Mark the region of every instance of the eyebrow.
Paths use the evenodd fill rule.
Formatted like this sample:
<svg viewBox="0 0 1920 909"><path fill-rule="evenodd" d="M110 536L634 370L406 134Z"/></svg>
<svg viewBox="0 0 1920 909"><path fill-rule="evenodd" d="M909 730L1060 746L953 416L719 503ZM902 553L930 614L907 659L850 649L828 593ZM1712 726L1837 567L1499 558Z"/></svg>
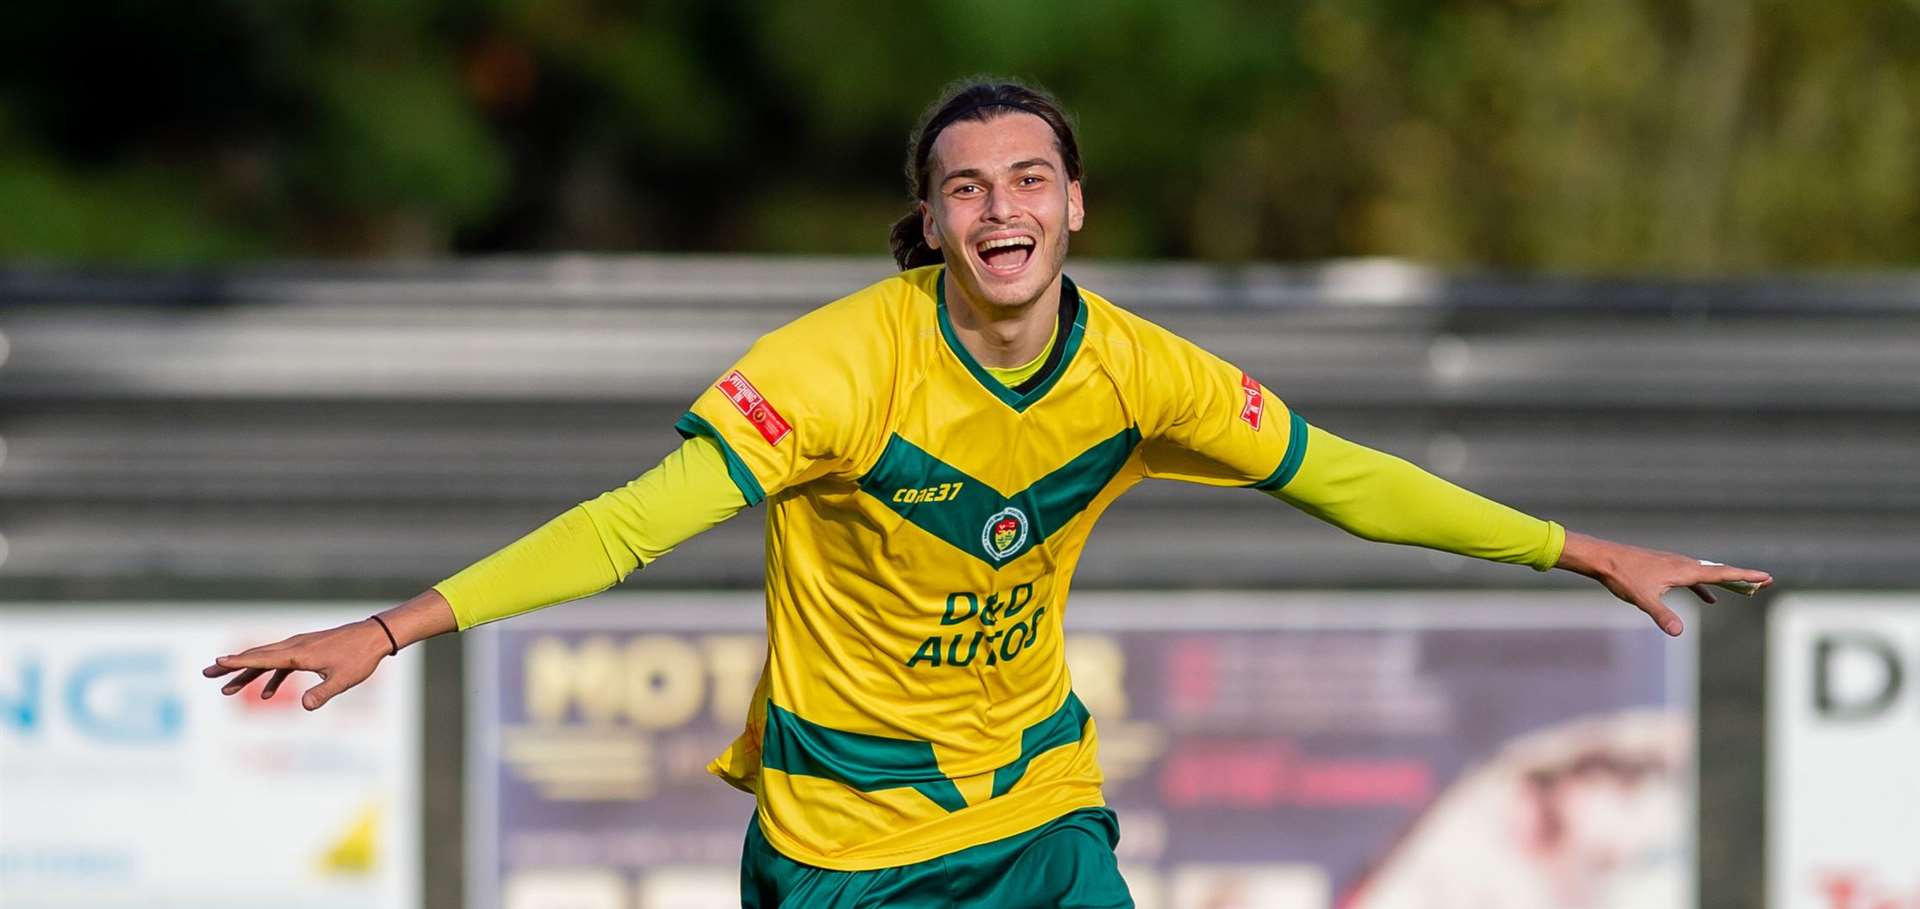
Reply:
<svg viewBox="0 0 1920 909"><path fill-rule="evenodd" d="M979 179L985 176L984 172L976 168L966 168L950 171L941 177L938 185L942 185L956 178L970 178ZM1043 158L1030 158L1015 162L1007 170L1018 171L1038 167L1044 167L1050 170L1055 169L1051 162Z"/></svg>

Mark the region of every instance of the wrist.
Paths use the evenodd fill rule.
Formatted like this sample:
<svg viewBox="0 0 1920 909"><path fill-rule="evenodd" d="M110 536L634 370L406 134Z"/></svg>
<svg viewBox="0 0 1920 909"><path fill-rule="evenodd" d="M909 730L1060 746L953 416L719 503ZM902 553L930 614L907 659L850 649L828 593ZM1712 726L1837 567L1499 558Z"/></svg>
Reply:
<svg viewBox="0 0 1920 909"><path fill-rule="evenodd" d="M1569 531L1565 534L1565 543L1560 557L1554 566L1592 578L1599 579L1611 573L1614 566L1612 545L1603 540L1585 534Z"/></svg>
<svg viewBox="0 0 1920 909"><path fill-rule="evenodd" d="M390 626L386 621L376 614L369 617L366 621L373 624L379 633L378 641L382 641L387 649L383 655L390 656L397 655L400 645Z"/></svg>
<svg viewBox="0 0 1920 909"><path fill-rule="evenodd" d="M379 640L389 646L389 656L415 643L445 633L457 630L457 623L451 607L437 591L430 589L399 605L370 616L367 621L380 633Z"/></svg>

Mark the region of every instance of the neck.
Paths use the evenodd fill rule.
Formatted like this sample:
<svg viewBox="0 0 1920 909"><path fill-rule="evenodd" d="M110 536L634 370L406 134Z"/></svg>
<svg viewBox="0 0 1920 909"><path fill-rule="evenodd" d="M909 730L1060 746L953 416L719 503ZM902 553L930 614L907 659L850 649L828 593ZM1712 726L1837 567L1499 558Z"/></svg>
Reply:
<svg viewBox="0 0 1920 909"><path fill-rule="evenodd" d="M976 361L985 366L1003 368L1028 364L1042 353L1053 336L1062 286L1062 274L1057 274L1041 294L1027 303L1006 307L984 304L971 298L955 279L952 268L946 268L942 276L950 320L956 336Z"/></svg>

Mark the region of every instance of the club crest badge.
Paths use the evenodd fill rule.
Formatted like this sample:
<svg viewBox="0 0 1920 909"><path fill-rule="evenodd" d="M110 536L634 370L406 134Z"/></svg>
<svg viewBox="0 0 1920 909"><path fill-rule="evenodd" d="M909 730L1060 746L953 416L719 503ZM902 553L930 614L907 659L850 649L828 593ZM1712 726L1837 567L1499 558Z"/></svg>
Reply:
<svg viewBox="0 0 1920 909"><path fill-rule="evenodd" d="M996 560L1003 560L1018 551L1026 542L1029 531L1028 517L1018 508L1009 506L993 514L987 521L983 529L982 542L984 550Z"/></svg>

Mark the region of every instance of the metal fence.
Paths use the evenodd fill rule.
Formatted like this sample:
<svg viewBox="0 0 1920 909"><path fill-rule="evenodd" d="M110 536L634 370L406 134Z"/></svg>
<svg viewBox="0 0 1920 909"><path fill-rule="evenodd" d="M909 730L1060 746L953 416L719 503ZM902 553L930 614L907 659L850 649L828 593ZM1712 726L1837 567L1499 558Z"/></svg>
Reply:
<svg viewBox="0 0 1920 909"><path fill-rule="evenodd" d="M387 591L434 581L577 501L636 475L677 442L669 426L684 406L762 331L888 273L877 260L558 259L413 266L291 266L206 274L11 273L0 276L0 440L0 531L8 546L0 577L10 589L57 595L71 584L120 589L237 584ZM1920 580L1911 549L1920 518L1920 279L1890 278L1682 283L1445 277L1396 263L1358 262L1307 268L1086 265L1078 280L1255 373L1311 421L1521 508L1600 535L1767 566L1790 584L1890 587ZM1533 586L1542 579L1456 557L1363 544L1256 494L1153 483L1123 500L1103 523L1078 578L1087 586ZM758 572L758 515L697 540L649 571L662 583L751 585ZM1180 558L1160 558L1170 526L1183 527Z"/></svg>

